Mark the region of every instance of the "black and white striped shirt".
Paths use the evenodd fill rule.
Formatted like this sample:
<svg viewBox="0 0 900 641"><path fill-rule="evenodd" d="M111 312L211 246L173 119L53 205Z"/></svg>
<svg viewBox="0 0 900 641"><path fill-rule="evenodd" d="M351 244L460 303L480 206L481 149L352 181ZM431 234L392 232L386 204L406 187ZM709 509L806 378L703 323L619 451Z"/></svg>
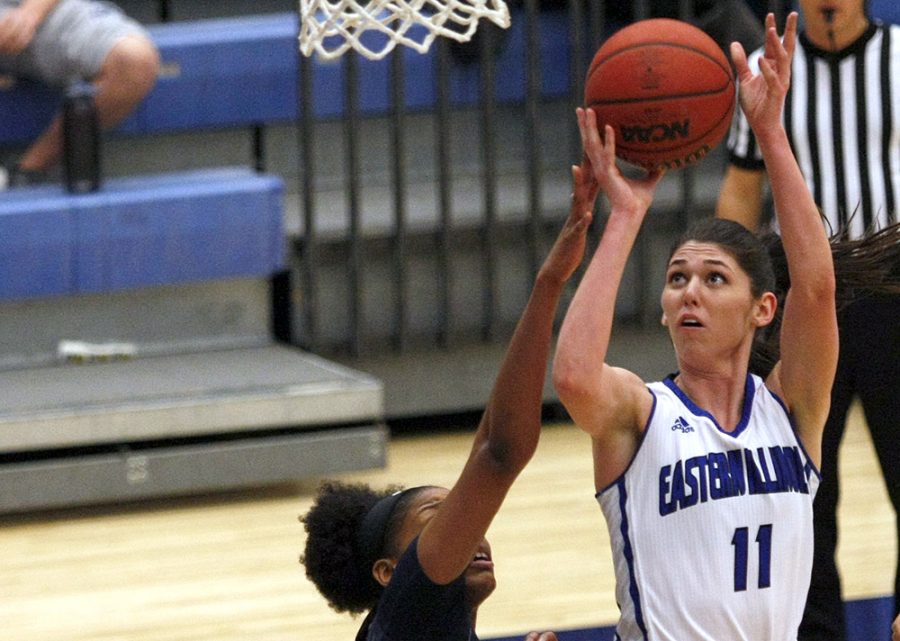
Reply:
<svg viewBox="0 0 900 641"><path fill-rule="evenodd" d="M792 65L792 83L786 101L784 121L794 152L814 198L833 228L829 231L843 230L853 239L898 221L900 205L900 26L873 23L857 41L834 55L816 47L801 33ZM727 143L731 162L746 169L764 169L762 158L743 112L738 108ZM751 68L758 73L758 60L762 53L759 49L750 56Z"/></svg>

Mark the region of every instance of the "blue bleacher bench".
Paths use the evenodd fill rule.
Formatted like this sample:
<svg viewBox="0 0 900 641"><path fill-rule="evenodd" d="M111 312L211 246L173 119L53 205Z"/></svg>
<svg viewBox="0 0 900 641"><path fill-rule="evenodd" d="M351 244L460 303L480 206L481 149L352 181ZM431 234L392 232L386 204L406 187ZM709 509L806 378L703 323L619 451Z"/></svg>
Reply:
<svg viewBox="0 0 900 641"><path fill-rule="evenodd" d="M276 14L179 22L151 25L147 27L162 56L161 74L156 85L139 107L116 129L119 134L136 135L288 122L296 119L301 104L312 108L316 118L335 118L344 114L344 66L341 61L323 62L313 58L312 76L313 94L310 100L298 101L298 27L296 13ZM35 138L56 112L61 100L59 92L30 81L14 81L11 87L0 88L0 145L22 144ZM556 11L543 11L539 19L542 92L543 96L565 96L570 90L569 76L570 57L567 13ZM496 99L502 103L523 101L526 89L525 20L521 12L514 12L502 49L496 60ZM405 90L407 107L412 110L428 110L436 104L436 58L435 46L425 55L399 46L405 58ZM359 57L359 105L363 115L382 115L391 108L390 59L374 61ZM449 81L452 104L459 106L476 104L479 94L479 65L453 64Z"/></svg>
<svg viewBox="0 0 900 641"><path fill-rule="evenodd" d="M267 277L284 268L282 221L282 181L278 177L260 174L244 168L223 168L107 180L101 191L80 195L69 194L60 186L42 186L9 191L0 200L0 300L22 300L31 298L118 291L152 286L245 277Z"/></svg>

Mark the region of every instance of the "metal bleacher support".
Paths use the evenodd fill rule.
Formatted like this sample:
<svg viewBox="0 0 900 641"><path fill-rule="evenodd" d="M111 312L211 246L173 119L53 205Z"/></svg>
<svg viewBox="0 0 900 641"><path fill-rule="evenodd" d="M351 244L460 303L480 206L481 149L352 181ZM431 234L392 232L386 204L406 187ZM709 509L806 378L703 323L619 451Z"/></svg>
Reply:
<svg viewBox="0 0 900 641"><path fill-rule="evenodd" d="M71 196L58 185L12 191L0 200L0 266L7 276L0 291L5 322L0 337L0 511L16 511L289 481L323 474L385 465L382 385L375 378L272 341L272 275L283 268L282 180L243 168L224 168L110 179L100 192Z"/></svg>

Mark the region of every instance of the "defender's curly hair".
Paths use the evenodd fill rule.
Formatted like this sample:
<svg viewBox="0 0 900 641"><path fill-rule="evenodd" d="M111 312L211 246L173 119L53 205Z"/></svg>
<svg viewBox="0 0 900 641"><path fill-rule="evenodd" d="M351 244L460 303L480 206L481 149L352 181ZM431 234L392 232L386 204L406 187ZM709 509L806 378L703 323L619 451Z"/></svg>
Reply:
<svg viewBox="0 0 900 641"><path fill-rule="evenodd" d="M371 609L377 602L383 588L375 581L370 568L360 559L356 547L356 536L364 517L376 502L400 488L395 487L377 491L364 484L348 484L326 481L320 487L314 504L306 514L300 518L307 533L305 548L300 560L305 567L306 576L310 579L335 611L357 614Z"/></svg>
<svg viewBox="0 0 900 641"><path fill-rule="evenodd" d="M845 234L839 231L830 237L836 284L836 305L838 313L856 301L872 296L900 296L900 222L854 240L848 239ZM750 371L765 378L780 358L779 336L785 297L790 285L790 281L785 253L780 236L772 232L768 232L760 238L768 250L772 262L776 283L774 291L778 299L778 305L773 322L757 331L750 363Z"/></svg>

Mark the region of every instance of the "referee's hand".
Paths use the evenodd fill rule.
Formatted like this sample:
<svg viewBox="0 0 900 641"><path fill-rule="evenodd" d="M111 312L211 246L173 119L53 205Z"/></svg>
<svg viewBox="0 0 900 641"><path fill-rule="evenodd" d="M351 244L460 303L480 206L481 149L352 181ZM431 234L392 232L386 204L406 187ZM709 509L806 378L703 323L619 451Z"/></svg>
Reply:
<svg viewBox="0 0 900 641"><path fill-rule="evenodd" d="M545 632L531 632L525 637L524 641L558 641L557 637L554 632L547 631ZM897 641L900 637L896 637L891 641Z"/></svg>

